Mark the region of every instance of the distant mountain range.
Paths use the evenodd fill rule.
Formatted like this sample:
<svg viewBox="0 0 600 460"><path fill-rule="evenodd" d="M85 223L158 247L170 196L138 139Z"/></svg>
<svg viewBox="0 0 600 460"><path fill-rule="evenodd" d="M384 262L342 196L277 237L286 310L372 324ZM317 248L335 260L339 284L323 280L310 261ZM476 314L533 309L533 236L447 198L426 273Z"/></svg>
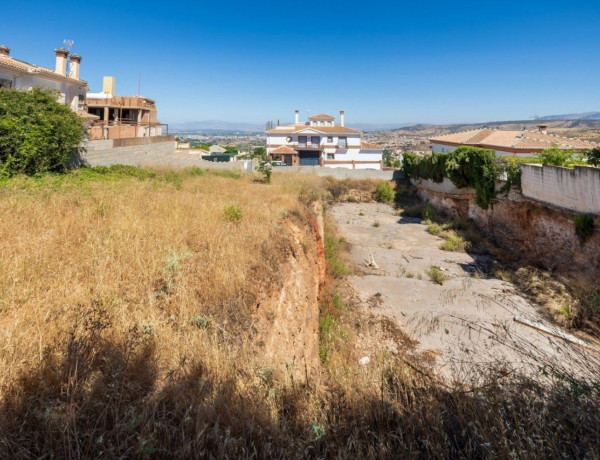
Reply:
<svg viewBox="0 0 600 460"><path fill-rule="evenodd" d="M175 132L219 131L264 132L266 127L266 123L262 124L258 124L242 122L229 122L221 120L204 120L169 124L170 131ZM379 124L355 123L346 125L351 128L363 131L384 130L389 130L412 125L409 123L395 123ZM281 125L290 124L293 122L285 122Z"/></svg>
<svg viewBox="0 0 600 460"><path fill-rule="evenodd" d="M518 125L542 122L575 121L583 122L600 120L600 112L584 112L586 113L554 115L539 117L532 120L495 122L479 123L466 123L441 125L408 123L384 123L380 124L368 123L351 123L346 126L351 128L363 131L376 131L405 129L420 130L426 127L443 127L454 126L458 127L467 126L490 125L506 125L513 124ZM181 123L172 123L169 128L173 132L191 132L214 131L243 132L251 132L253 133L265 131L266 123L261 124L242 122L231 122L220 120L204 120L202 121L193 121ZM282 125L291 123L291 121L281 123Z"/></svg>
<svg viewBox="0 0 600 460"><path fill-rule="evenodd" d="M587 112L583 113L573 114L553 115L541 117L536 118L535 120L543 121L564 120L600 120L600 112Z"/></svg>
<svg viewBox="0 0 600 460"><path fill-rule="evenodd" d="M177 132L215 131L230 131L253 132L264 132L265 130L266 124L257 124L242 122L230 122L219 120L205 120L203 121L195 121L180 123L174 123L169 126L170 131Z"/></svg>

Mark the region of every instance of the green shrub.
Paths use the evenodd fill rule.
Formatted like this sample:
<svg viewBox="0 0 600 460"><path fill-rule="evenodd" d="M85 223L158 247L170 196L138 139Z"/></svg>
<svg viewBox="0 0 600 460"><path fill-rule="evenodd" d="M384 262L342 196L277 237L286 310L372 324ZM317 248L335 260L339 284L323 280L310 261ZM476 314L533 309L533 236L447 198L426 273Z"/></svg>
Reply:
<svg viewBox="0 0 600 460"><path fill-rule="evenodd" d="M429 276L432 281L440 285L444 285L443 284L446 279L446 278L441 272L439 268L435 266L431 266L425 273Z"/></svg>
<svg viewBox="0 0 600 460"><path fill-rule="evenodd" d="M441 246L442 251L443 250L455 252L453 251L464 251L468 247L468 243L459 235L455 231L451 230L445 236L446 240Z"/></svg>
<svg viewBox="0 0 600 460"><path fill-rule="evenodd" d="M436 223L432 223L428 225L428 232L433 235L435 236L439 235L441 231L441 227Z"/></svg>
<svg viewBox="0 0 600 460"><path fill-rule="evenodd" d="M69 158L83 139L85 132L80 118L67 106L57 102L58 92L35 88L29 91L19 91L12 89L0 89L0 176L9 177L16 174L25 174L30 175L46 172L62 172L66 169Z"/></svg>
<svg viewBox="0 0 600 460"><path fill-rule="evenodd" d="M325 234L325 255L328 267L332 276L337 278L349 275L351 270L346 266L341 257L341 246L343 243L333 235L329 234Z"/></svg>
<svg viewBox="0 0 600 460"><path fill-rule="evenodd" d="M423 157L408 153L404 155L403 169L407 178L431 180L438 183L443 181L444 177L449 178L455 186L460 188L471 187L475 189L477 204L484 209L488 207L495 195L495 184L498 174L498 168L493 150L469 147L460 147L450 153L444 154L435 152Z"/></svg>
<svg viewBox="0 0 600 460"><path fill-rule="evenodd" d="M331 314L327 313L319 319L319 326L318 330L319 334L319 355L321 362L325 363L327 361L333 340L334 329L335 329L337 325L337 321L335 317Z"/></svg>
<svg viewBox="0 0 600 460"><path fill-rule="evenodd" d="M395 198L395 192L392 186L389 182L381 182L377 184L376 191L376 198L378 202L389 203L387 204L394 202Z"/></svg>
<svg viewBox="0 0 600 460"><path fill-rule="evenodd" d="M542 165L547 165L560 166L564 167L572 165L574 163L574 159L571 152L558 148L555 144L549 148L544 150L538 154L538 157L541 161Z"/></svg>
<svg viewBox="0 0 600 460"><path fill-rule="evenodd" d="M257 170L261 173L263 174L265 183L269 184L271 181L272 172L273 168L272 164L268 161L260 161Z"/></svg>
<svg viewBox="0 0 600 460"><path fill-rule="evenodd" d="M242 211L241 207L240 207L232 205L225 208L224 213L227 219L231 221L238 221L242 219Z"/></svg>
<svg viewBox="0 0 600 460"><path fill-rule="evenodd" d="M437 213L434 207L428 202L424 205L424 206L421 213L421 217L425 220L433 221L437 218Z"/></svg>
<svg viewBox="0 0 600 460"><path fill-rule="evenodd" d="M576 216L574 220L576 233L583 243L584 242L593 235L595 228L595 222L593 217L589 214L584 213Z"/></svg>
<svg viewBox="0 0 600 460"><path fill-rule="evenodd" d="M595 147L595 148L587 152L587 162L589 165L596 166L600 166L600 147Z"/></svg>

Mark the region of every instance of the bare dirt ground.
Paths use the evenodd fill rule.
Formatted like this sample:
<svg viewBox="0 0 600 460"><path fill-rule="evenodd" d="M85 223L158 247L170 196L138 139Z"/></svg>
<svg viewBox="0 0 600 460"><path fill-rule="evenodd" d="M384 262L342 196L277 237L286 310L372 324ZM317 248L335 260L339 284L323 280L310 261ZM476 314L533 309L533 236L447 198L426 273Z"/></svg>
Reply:
<svg viewBox="0 0 600 460"><path fill-rule="evenodd" d="M589 366L592 360L597 361L598 353L518 322L514 318L522 318L561 333L568 334L545 319L540 310L533 305L510 283L484 275L491 262L489 258L458 252L448 252L440 249L442 239L427 232L427 227L418 219L402 218L396 215L393 208L387 205L370 203L341 203L333 206L331 211L337 223L341 234L351 245L350 255L354 264L354 275L347 278L366 312L392 320L418 342L417 350L436 357L435 366L444 377L461 380L471 380L491 369L509 375L517 370L533 376L541 376L548 372L564 374L573 372L582 376L596 366ZM446 280L442 285L433 282L426 272L433 266L439 267ZM379 268L366 267L365 261L372 256Z"/></svg>

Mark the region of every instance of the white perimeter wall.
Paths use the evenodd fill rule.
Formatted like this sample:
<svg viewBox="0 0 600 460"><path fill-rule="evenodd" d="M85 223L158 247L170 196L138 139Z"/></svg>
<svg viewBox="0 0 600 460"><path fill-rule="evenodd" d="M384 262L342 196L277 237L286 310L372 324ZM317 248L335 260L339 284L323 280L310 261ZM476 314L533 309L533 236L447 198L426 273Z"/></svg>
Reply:
<svg viewBox="0 0 600 460"><path fill-rule="evenodd" d="M522 179L522 192L524 197L561 207L580 212L586 212L600 215L600 168L577 166L573 169L551 166L529 165L521 165Z"/></svg>
<svg viewBox="0 0 600 460"><path fill-rule="evenodd" d="M459 147L439 144L433 143L432 146L432 151L442 153L448 153L454 150ZM510 152L499 150L495 150L496 156L509 156L530 157L534 157L536 154L528 153L519 153L517 154Z"/></svg>

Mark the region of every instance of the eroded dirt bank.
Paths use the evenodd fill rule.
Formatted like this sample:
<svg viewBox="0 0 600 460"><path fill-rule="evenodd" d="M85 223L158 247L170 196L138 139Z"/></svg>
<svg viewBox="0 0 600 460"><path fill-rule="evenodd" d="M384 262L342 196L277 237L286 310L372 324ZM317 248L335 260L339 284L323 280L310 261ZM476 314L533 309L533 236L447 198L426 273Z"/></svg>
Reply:
<svg viewBox="0 0 600 460"><path fill-rule="evenodd" d="M494 205L485 211L476 204L474 191L468 194L466 189L454 190L461 193L447 193L434 190L435 186L427 181L420 181L417 185L418 195L422 200L430 202L435 208L440 209L449 215L458 218L469 217L499 246L505 249L521 262L534 265L567 274L575 273L577 277L584 277L589 281L600 279L600 231L596 233L584 243L579 239L575 231L574 219L577 213L552 208L523 198L519 195L511 193L508 197L500 195Z"/></svg>
<svg viewBox="0 0 600 460"><path fill-rule="evenodd" d="M499 365L508 373L516 369L535 374L540 373L540 366L574 369L584 374L586 370L575 363L589 358L588 353L564 340L543 333L515 321L517 317L549 326L538 309L516 290L512 284L496 279L476 276L491 260L458 252L448 252L440 249L441 239L428 233L418 219L399 218L390 206L370 203L344 203L333 206L332 213L339 226L340 232L352 244L351 255L357 275L348 277L366 309L395 321L419 342L418 349L437 356L436 365L446 377L465 377ZM440 285L432 281L427 273L433 265L438 267L446 280ZM367 268L364 262L372 256L379 268Z"/></svg>
<svg viewBox="0 0 600 460"><path fill-rule="evenodd" d="M259 285L254 320L254 326L257 334L256 339L263 362L271 366L275 372L281 372L297 381L305 381L319 376L319 340L318 336L319 316L319 296L325 273L325 260L323 244L322 204L316 201L306 215L291 216L282 222L280 231L285 243L278 256L279 270L275 279L265 280Z"/></svg>

